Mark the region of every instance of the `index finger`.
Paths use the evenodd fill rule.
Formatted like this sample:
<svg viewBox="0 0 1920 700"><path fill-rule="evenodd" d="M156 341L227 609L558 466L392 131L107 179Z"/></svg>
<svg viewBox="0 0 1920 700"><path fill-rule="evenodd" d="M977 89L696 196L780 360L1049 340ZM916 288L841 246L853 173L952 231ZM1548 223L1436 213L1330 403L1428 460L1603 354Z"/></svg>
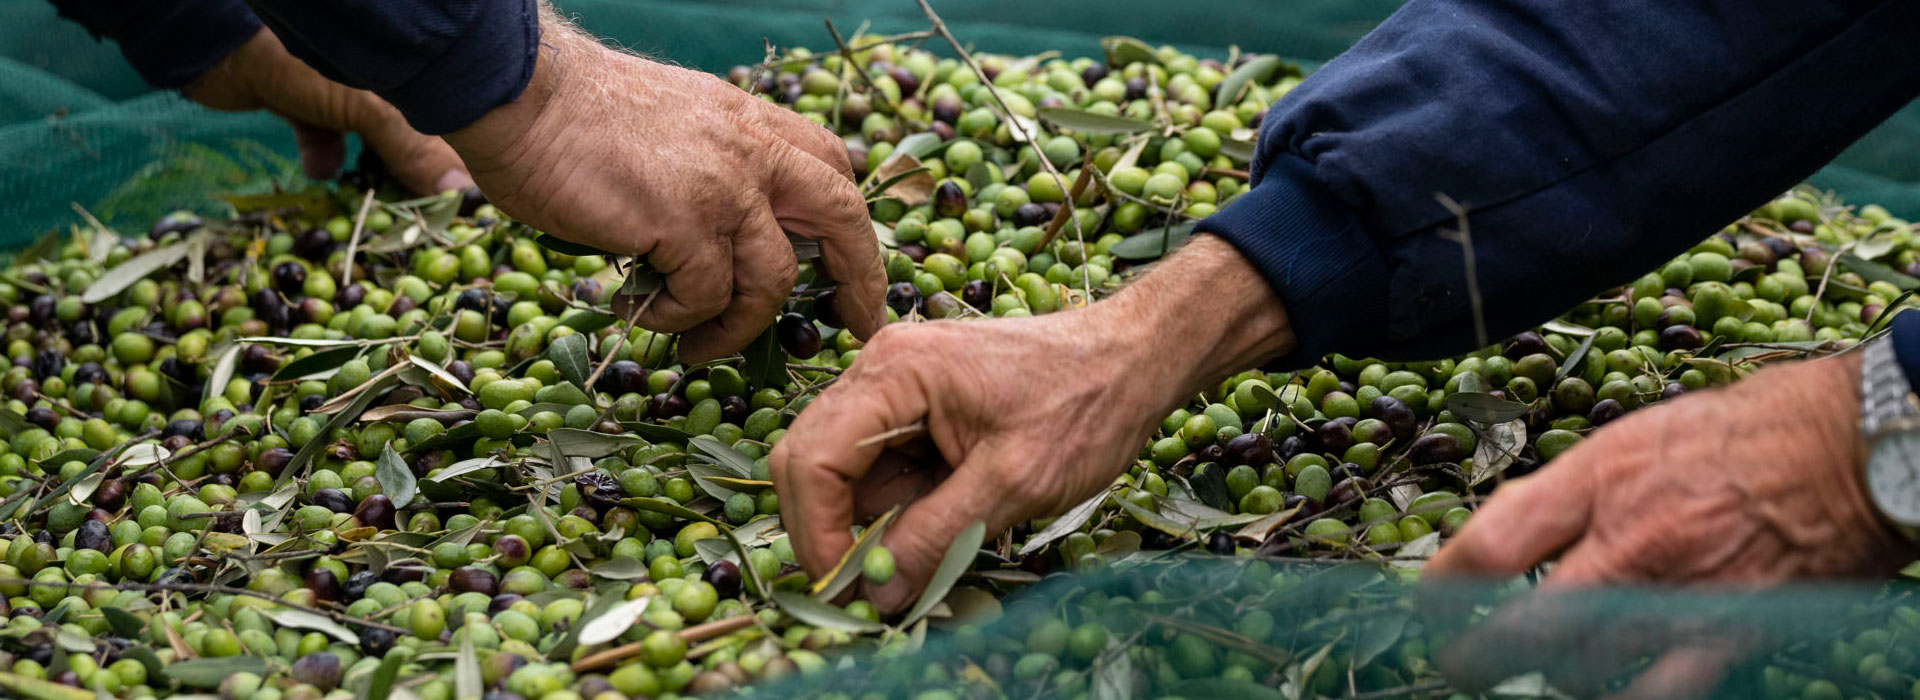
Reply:
<svg viewBox="0 0 1920 700"><path fill-rule="evenodd" d="M1585 454L1599 454L1594 450L1574 449L1541 472L1507 483L1472 516L1467 525L1430 560L1424 572L1434 577L1459 577L1508 578L1524 572L1573 544L1586 531L1590 516L1592 467L1579 459Z"/></svg>
<svg viewBox="0 0 1920 700"><path fill-rule="evenodd" d="M795 146L786 145L778 163L769 174L770 199L777 219L785 230L820 242L822 256L819 262L841 285L836 297L841 317L855 336L869 339L884 323L886 278L879 243L871 225L866 204L855 184L826 163ZM843 154L839 160L843 168L846 160Z"/></svg>
<svg viewBox="0 0 1920 700"><path fill-rule="evenodd" d="M823 393L796 418L769 458L769 469L778 490L783 520L793 540L794 551L805 571L817 577L831 568L851 545L854 503L851 485L865 474L884 449L884 443L870 438L920 419L925 413L925 403L919 392L888 390L897 382L850 372Z"/></svg>

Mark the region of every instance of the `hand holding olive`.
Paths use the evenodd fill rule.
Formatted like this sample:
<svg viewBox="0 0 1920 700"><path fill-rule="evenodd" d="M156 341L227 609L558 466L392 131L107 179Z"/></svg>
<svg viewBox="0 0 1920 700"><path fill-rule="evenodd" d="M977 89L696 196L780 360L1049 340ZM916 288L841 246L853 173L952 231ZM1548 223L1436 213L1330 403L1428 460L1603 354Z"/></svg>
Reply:
<svg viewBox="0 0 1920 700"><path fill-rule="evenodd" d="M1849 355L1763 371L1757 377L1723 389L1691 394L1618 419L1556 459L1540 473L1507 483L1426 567L1429 581L1468 577L1508 578L1558 556L1541 589L1548 594L1595 585L1661 584L1774 585L1805 578L1867 578L1889 574L1914 558L1914 547L1881 523L1870 504L1859 471L1865 454L1858 433L1859 356ZM1537 668L1553 656L1590 643L1592 633L1546 643L1511 611L1467 633L1442 661L1452 677L1471 687L1504 679L1519 667ZM1695 645L1671 650L1624 692L1628 698L1685 695L1712 687L1733 651ZM1588 656L1598 663L1624 663L1649 653L1645 648ZM1534 650L1520 655L1475 653L1493 648ZM1621 667L1570 671L1603 677Z"/></svg>
<svg viewBox="0 0 1920 700"><path fill-rule="evenodd" d="M205 106L224 111L270 110L293 126L306 176L316 179L332 178L345 161L345 133L356 133L379 155L402 185L421 194L469 187L474 183L455 151L439 138L414 131L396 108L371 92L351 88L328 79L289 53L271 31L263 27L253 37L183 90L187 97Z"/></svg>
<svg viewBox="0 0 1920 700"><path fill-rule="evenodd" d="M448 135L492 203L518 220L559 237L624 255L644 256L665 285L637 322L653 330L684 333L679 346L682 358L700 362L739 349L776 318L798 274L793 248L784 231L820 241L823 266L841 286L838 310L856 336L869 337L884 319L882 262L864 201L853 183L846 145L829 131L712 76L615 51L550 16L543 19L543 45L533 77L519 101L496 108L471 126Z"/></svg>

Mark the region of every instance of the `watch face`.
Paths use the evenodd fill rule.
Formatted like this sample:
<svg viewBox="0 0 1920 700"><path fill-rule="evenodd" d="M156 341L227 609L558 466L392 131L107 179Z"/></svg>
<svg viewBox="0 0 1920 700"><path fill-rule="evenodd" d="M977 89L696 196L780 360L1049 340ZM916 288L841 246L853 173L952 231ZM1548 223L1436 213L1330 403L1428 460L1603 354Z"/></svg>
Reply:
<svg viewBox="0 0 1920 700"><path fill-rule="evenodd" d="M1920 431L1900 430L1874 440L1868 460L1867 471L1868 490L1876 505L1884 515L1903 525L1920 526Z"/></svg>

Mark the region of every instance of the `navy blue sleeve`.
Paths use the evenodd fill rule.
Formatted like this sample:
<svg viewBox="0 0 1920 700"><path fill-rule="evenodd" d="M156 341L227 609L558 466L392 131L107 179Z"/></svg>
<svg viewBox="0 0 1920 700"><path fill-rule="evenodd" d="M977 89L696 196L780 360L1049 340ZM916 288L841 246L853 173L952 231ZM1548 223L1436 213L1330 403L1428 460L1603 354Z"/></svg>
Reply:
<svg viewBox="0 0 1920 700"><path fill-rule="evenodd" d="M532 76L540 34L536 0L246 0L287 46L289 51L335 81L376 92L399 109L417 131L440 135L466 126L495 107L515 100Z"/></svg>
<svg viewBox="0 0 1920 700"><path fill-rule="evenodd" d="M151 86L178 90L193 81L248 40L262 24L241 0L51 0L61 16L81 23L96 37L116 40L129 63Z"/></svg>
<svg viewBox="0 0 1920 700"><path fill-rule="evenodd" d="M1198 228L1230 241L1262 271L1284 304L1300 344L1281 364L1303 367L1328 352L1389 358L1433 357L1473 348L1475 341L1461 246L1440 234L1458 224L1435 196L1441 192L1466 206L1485 318L1493 338L1536 324L1655 266L1800 181L1920 92L1920 69L1911 50L1920 25L1920 1L1874 0L1415 0L1275 104L1262 124L1251 189Z"/></svg>

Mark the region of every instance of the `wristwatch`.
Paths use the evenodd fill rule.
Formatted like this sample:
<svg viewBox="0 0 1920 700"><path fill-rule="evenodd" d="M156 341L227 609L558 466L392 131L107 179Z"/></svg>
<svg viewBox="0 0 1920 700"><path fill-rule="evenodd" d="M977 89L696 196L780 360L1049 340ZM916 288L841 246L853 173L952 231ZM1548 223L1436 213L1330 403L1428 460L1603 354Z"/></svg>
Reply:
<svg viewBox="0 0 1920 700"><path fill-rule="evenodd" d="M1864 469L1868 494L1883 520L1911 541L1920 542L1920 402L1899 363L1891 339L1884 339L1865 346L1861 374L1861 429L1869 451Z"/></svg>

